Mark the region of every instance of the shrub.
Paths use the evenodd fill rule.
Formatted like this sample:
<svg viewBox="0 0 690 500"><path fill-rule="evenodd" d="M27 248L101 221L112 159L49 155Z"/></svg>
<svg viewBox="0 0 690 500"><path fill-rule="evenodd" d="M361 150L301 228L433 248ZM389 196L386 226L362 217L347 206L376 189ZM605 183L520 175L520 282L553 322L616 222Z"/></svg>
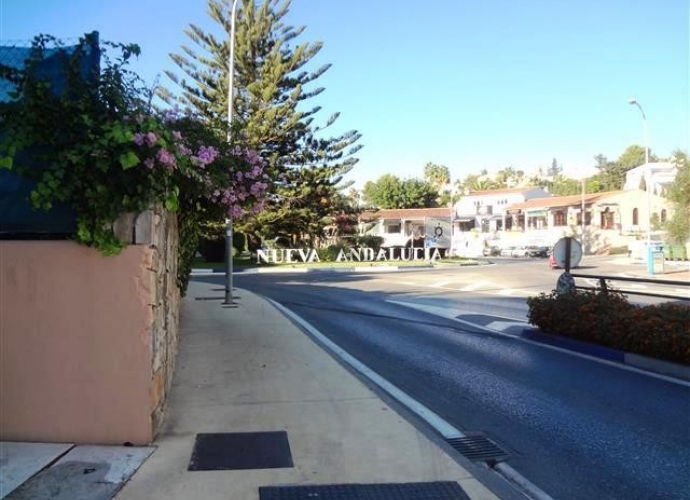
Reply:
<svg viewBox="0 0 690 500"><path fill-rule="evenodd" d="M528 318L530 323L549 333L595 343L629 352L686 364L690 363L690 306L676 303L667 303L659 305L637 306L630 304L622 294L616 292L590 291L575 290L568 294L549 293L527 299L529 309Z"/></svg>
<svg viewBox="0 0 690 500"><path fill-rule="evenodd" d="M317 249L317 253L321 262L336 262L337 258L341 251L346 250L348 247L342 244L334 244L324 248Z"/></svg>
<svg viewBox="0 0 690 500"><path fill-rule="evenodd" d="M362 247L373 248L377 252L381 247L384 241L383 237L372 235L360 235L355 238L355 244Z"/></svg>
<svg viewBox="0 0 690 500"><path fill-rule="evenodd" d="M247 239L246 234L241 232L233 231L232 238L232 245L235 250L234 254L238 255L247 250Z"/></svg>
<svg viewBox="0 0 690 500"><path fill-rule="evenodd" d="M224 133L174 109L161 111L151 105L153 94L128 67L129 61L140 53L139 46L99 42L96 32L83 37L78 45L68 48L53 36L39 35L34 40L28 57L20 68L0 64L0 75L9 83L8 100L0 103L0 166L36 183L27 199L34 208L48 211L57 203L68 205L76 217L77 229L73 237L80 243L95 247L104 255L117 255L127 243L116 236L112 226L124 213L144 211L156 205L177 213L180 235L178 281L183 294L201 233L198 226L204 220L222 220L228 216L237 221L257 214L262 210L268 183L263 160L255 151L229 144ZM63 85L50 85L42 69L48 60L57 65L64 80ZM100 57L100 67L84 73L85 62L94 56ZM115 51L116 57L109 56L108 51Z"/></svg>

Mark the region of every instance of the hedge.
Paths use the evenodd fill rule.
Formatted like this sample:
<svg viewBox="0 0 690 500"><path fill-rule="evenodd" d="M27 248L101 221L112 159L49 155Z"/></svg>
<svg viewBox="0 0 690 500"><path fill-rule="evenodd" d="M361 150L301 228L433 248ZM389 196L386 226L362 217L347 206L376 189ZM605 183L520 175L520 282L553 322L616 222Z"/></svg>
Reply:
<svg viewBox="0 0 690 500"><path fill-rule="evenodd" d="M581 340L633 353L684 364L690 365L690 304L676 303L668 303L640 306L632 304L620 293L609 291L574 290L561 295L555 291L528 298L527 302L529 307L528 318L530 323L548 333Z"/></svg>

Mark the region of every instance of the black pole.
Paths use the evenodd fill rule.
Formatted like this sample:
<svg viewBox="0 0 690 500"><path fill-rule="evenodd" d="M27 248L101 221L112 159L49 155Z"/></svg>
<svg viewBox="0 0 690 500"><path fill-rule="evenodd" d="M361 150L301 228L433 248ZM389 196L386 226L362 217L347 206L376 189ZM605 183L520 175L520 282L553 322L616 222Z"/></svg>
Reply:
<svg viewBox="0 0 690 500"><path fill-rule="evenodd" d="M571 252L572 238L570 237L566 237L565 240L565 272L570 272L571 260Z"/></svg>

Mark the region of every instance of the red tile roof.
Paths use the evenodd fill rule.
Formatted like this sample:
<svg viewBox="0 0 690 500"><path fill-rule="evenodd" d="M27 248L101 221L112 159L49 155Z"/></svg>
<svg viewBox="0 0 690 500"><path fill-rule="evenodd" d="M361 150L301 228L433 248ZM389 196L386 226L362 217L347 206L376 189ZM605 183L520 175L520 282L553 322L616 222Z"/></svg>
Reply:
<svg viewBox="0 0 690 500"><path fill-rule="evenodd" d="M556 196L544 198L539 198L531 199L521 203L512 204L505 209L507 210L527 210L537 208L549 208L567 206L574 206L582 203L583 195ZM608 192L584 194L584 199L586 204L601 201L614 195L619 195L622 191L612 191Z"/></svg>

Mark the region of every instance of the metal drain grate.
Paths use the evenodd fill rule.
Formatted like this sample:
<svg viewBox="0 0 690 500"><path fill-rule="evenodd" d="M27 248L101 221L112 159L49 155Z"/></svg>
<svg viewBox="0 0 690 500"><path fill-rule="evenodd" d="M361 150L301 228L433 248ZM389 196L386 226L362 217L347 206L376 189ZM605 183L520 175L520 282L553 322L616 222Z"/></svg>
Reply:
<svg viewBox="0 0 690 500"><path fill-rule="evenodd" d="M260 500L471 500L457 482L443 481L438 482L403 483L359 484L341 484L327 485L259 487Z"/></svg>
<svg viewBox="0 0 690 500"><path fill-rule="evenodd" d="M286 431L276 432L234 433L215 433L197 434L194 447L188 468L189 471L207 471L253 469L286 468L294 467Z"/></svg>
<svg viewBox="0 0 690 500"><path fill-rule="evenodd" d="M473 461L487 461L491 460L496 461L504 460L509 457L509 454L495 443L483 435L478 434L474 435L469 435L459 438L451 438L446 440L451 446L467 458Z"/></svg>

